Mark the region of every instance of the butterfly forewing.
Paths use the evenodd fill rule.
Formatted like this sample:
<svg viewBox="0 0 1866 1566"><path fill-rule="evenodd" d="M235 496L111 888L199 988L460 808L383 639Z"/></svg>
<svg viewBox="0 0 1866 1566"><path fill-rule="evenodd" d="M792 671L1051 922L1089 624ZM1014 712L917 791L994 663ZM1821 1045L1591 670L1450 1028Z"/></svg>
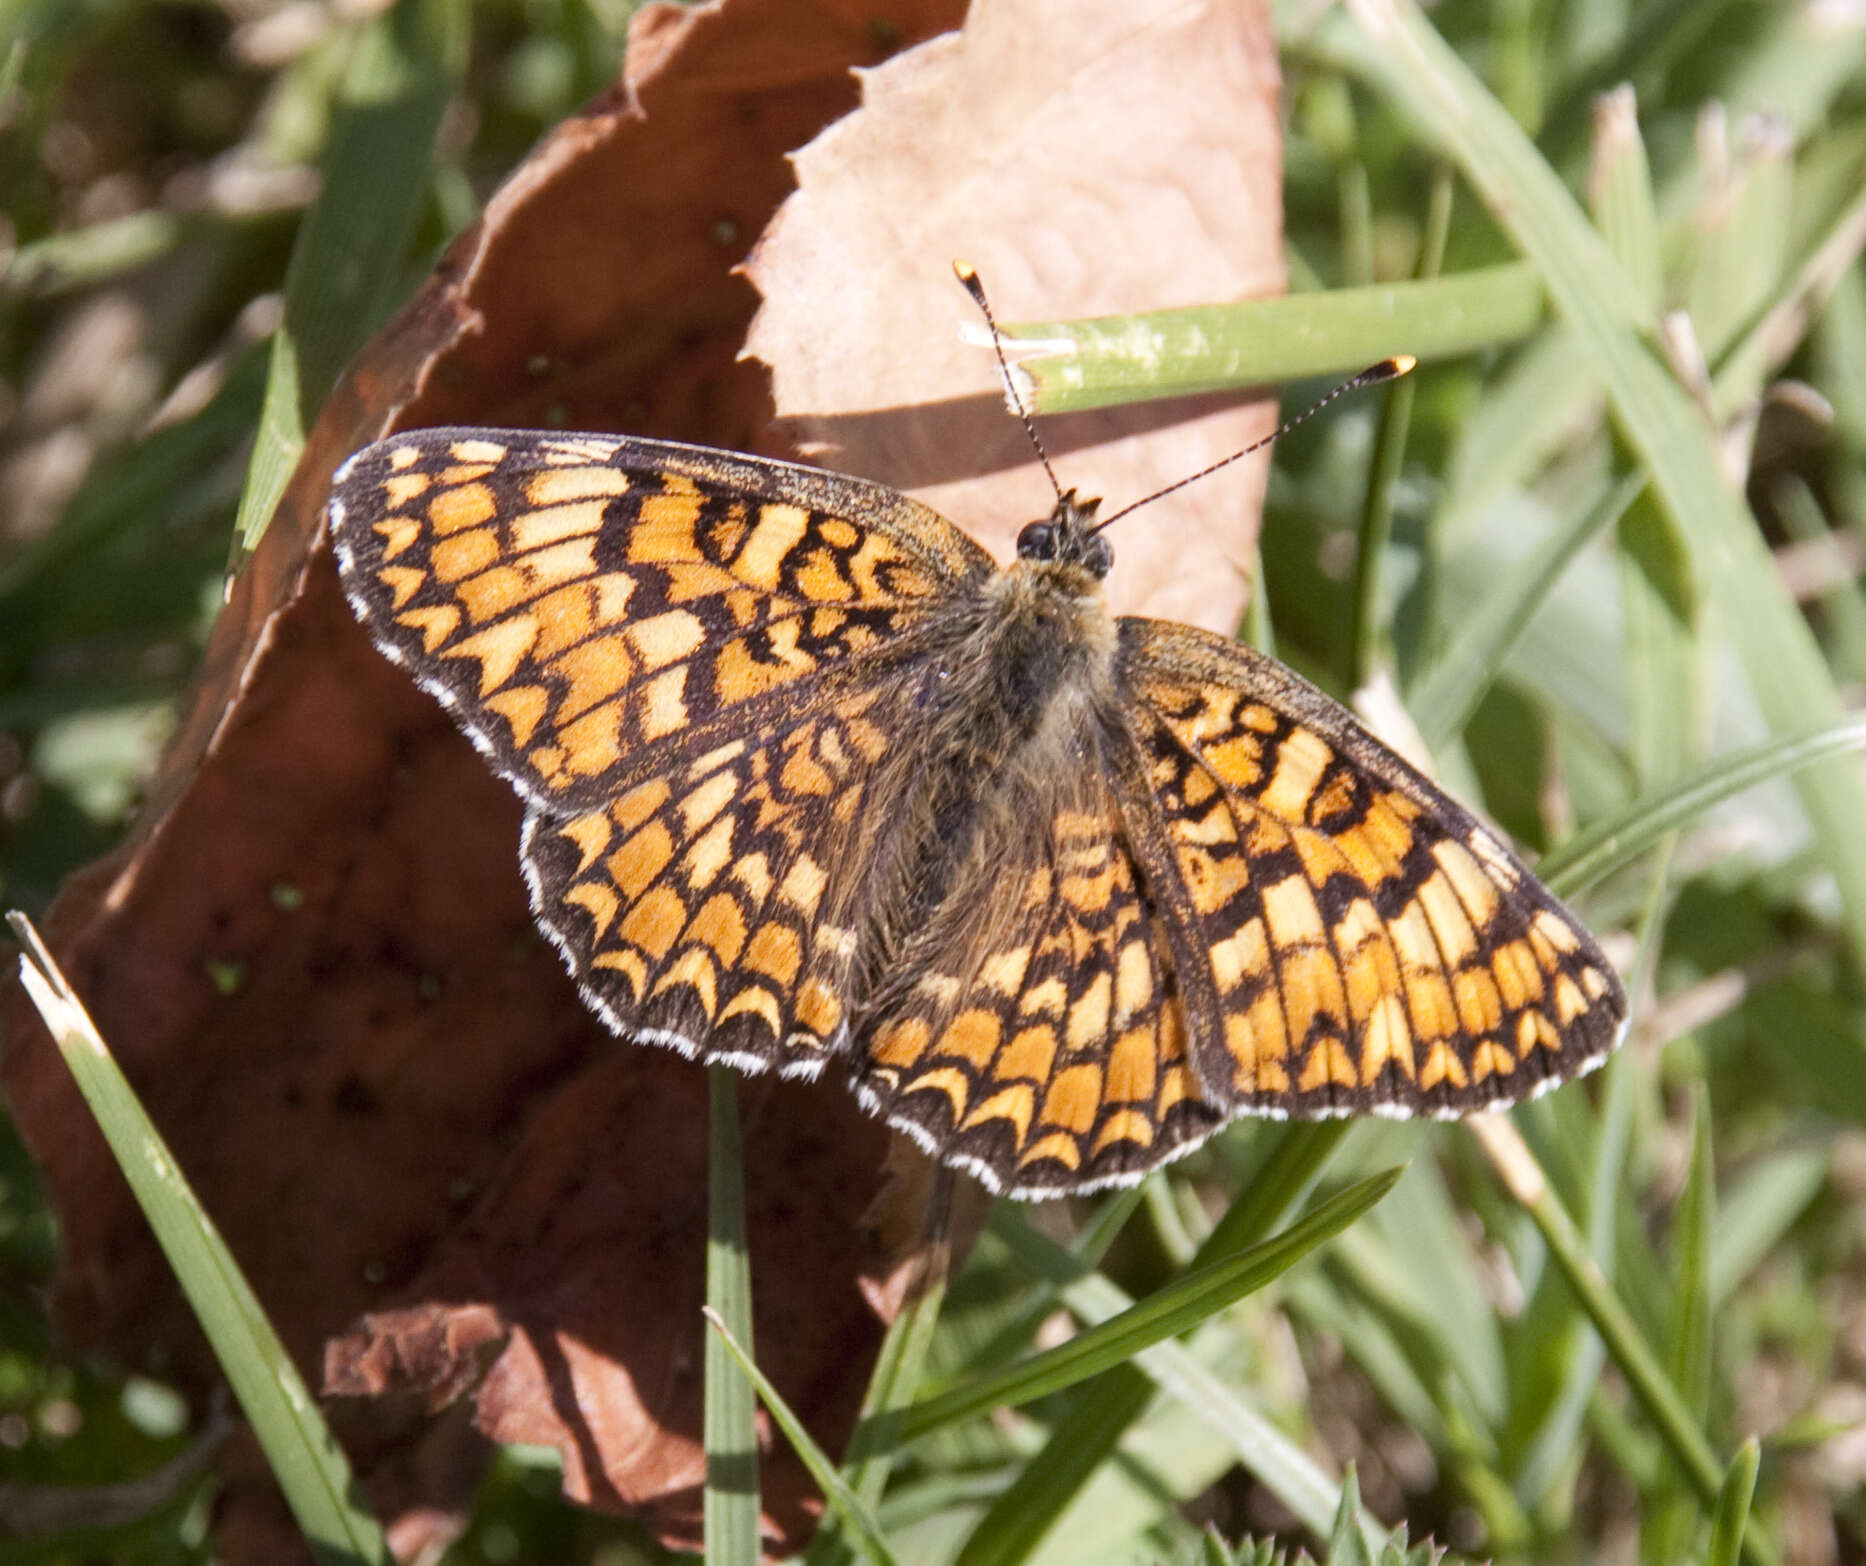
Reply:
<svg viewBox="0 0 1866 1566"><path fill-rule="evenodd" d="M989 556L935 514L891 490L788 465L633 438L480 430L426 430L395 437L357 454L338 475L330 513L340 566L351 601L383 647L450 708L477 745L534 805L558 813L598 807L629 786L744 733L779 727L818 698L811 684L848 664L896 659L956 584L991 570Z"/></svg>
<svg viewBox="0 0 1866 1566"><path fill-rule="evenodd" d="M1134 700L1128 719L1146 768L1146 786L1127 800L1130 815L1157 815L1170 851L1149 870L1166 887L1184 951L1205 956L1213 1005L1195 1021L1196 1056L1213 1095L1241 1110L1310 1117L1357 1113L1460 1115L1517 1101L1596 1065L1613 1045L1626 1003L1610 966L1586 932L1492 834L1326 698L1279 666L1234 643L1174 623L1122 621L1123 661Z"/></svg>

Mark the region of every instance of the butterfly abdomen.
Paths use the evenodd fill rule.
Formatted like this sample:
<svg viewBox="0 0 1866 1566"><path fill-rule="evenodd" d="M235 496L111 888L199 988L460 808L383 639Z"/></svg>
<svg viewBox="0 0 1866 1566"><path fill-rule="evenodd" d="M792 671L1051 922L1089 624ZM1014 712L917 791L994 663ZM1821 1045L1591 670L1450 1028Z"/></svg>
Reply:
<svg viewBox="0 0 1866 1566"><path fill-rule="evenodd" d="M1112 705L1116 635L1097 581L1074 567L1017 563L989 579L919 669L925 731L912 736L876 792L891 803L881 816L893 825L862 894L872 917L861 937L854 1010L861 1019L883 1017L919 984L963 990L972 974L928 971L931 954L942 954L941 968L967 967L990 940L985 911L1004 906L993 885L1024 867L1035 826L1071 804L1099 771L1085 749L1098 747L1100 715Z"/></svg>

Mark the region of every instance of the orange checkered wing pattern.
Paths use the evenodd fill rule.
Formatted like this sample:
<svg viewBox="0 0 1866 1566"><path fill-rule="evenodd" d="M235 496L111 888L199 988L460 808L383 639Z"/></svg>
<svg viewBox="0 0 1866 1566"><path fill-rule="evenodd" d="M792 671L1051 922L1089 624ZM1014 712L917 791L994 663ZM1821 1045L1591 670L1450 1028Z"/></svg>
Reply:
<svg viewBox="0 0 1866 1566"><path fill-rule="evenodd" d="M593 808L748 730L777 731L828 699L827 687L880 659L899 659L954 587L992 571L991 557L933 511L885 487L780 462L637 438L436 428L393 437L355 455L336 475L330 521L346 592L381 647L445 705L495 767L533 804L558 814Z"/></svg>
<svg viewBox="0 0 1866 1566"><path fill-rule="evenodd" d="M521 850L538 920L563 953L587 1000L616 1031L706 1059L809 1075L844 1044L852 931L830 915L856 905L864 831L887 814L872 796L877 762L909 720L889 707L912 694L896 673L917 660L919 635L960 587L993 570L989 556L936 514L887 488L792 465L634 438L442 429L397 436L357 454L337 475L330 525L351 604L385 650L438 699L529 805Z"/></svg>
<svg viewBox="0 0 1866 1566"><path fill-rule="evenodd" d="M867 836L886 809L877 797L891 734L898 732L897 687L879 686L853 692L778 729L748 733L572 817L533 810L525 824L522 855L538 919L565 957L586 999L617 1032L715 1063L809 1077L847 1046L852 960Z"/></svg>
<svg viewBox="0 0 1866 1566"><path fill-rule="evenodd" d="M1307 1118L1363 1113L1452 1117L1519 1102L1597 1065L1614 1045L1627 1006L1613 969L1586 931L1492 833L1314 688L1245 647L1179 624L1122 620L1122 663L1133 698L1127 716L1144 772L1130 773L1121 808L1156 849L1143 864L1169 915L1195 1062L1208 1095L1232 1111Z"/></svg>
<svg viewBox="0 0 1866 1566"><path fill-rule="evenodd" d="M1050 814L1023 836L995 844L974 867L995 893L953 900L922 938L925 960L910 948L903 969L910 977L883 1000L860 1054L858 1090L867 1106L996 1190L1035 1197L1129 1182L1207 1137L1229 1113L1204 1095L1193 1063L1172 945L1101 771L1091 767Z"/></svg>
<svg viewBox="0 0 1866 1566"><path fill-rule="evenodd" d="M346 591L380 646L440 700L527 803L522 855L536 913L591 1005L616 1032L708 1061L809 1076L840 1057L867 1106L993 1188L1031 1197L1132 1181L1235 1116L1457 1115L1514 1102L1590 1068L1612 1048L1626 1005L1610 966L1584 930L1488 830L1286 668L1180 624L1106 618L1086 508L1065 493L1003 571L943 517L881 485L782 463L627 437L436 429L395 437L356 455L337 476L330 523Z"/></svg>

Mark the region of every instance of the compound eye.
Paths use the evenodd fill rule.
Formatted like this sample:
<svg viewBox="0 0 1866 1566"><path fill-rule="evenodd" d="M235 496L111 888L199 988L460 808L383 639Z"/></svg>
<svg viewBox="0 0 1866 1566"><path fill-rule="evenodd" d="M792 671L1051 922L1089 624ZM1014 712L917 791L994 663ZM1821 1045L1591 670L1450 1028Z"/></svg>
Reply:
<svg viewBox="0 0 1866 1566"><path fill-rule="evenodd" d="M1098 534L1090 538L1088 554L1085 564L1090 574L1098 580L1106 578L1111 570L1114 556L1111 544L1105 537Z"/></svg>
<svg viewBox="0 0 1866 1566"><path fill-rule="evenodd" d="M1048 521L1032 522L1024 527L1018 536L1016 546L1018 557L1025 559L1047 561L1055 558L1057 546L1056 530Z"/></svg>

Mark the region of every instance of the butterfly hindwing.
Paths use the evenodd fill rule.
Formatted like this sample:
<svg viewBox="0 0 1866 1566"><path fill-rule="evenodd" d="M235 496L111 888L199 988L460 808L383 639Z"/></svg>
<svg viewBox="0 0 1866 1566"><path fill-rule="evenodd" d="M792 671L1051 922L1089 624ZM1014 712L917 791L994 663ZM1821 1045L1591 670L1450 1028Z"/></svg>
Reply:
<svg viewBox="0 0 1866 1566"><path fill-rule="evenodd" d="M988 851L925 944L938 958L908 965L913 982L887 998L861 1048L857 1087L866 1102L927 1147L977 1175L994 1189L1030 1197L1128 1182L1210 1134L1225 1114L1203 1098L1188 1053L1184 1017L1165 931L1149 900L1111 795L1098 776L1086 790L1063 783L1023 836Z"/></svg>
<svg viewBox="0 0 1866 1566"><path fill-rule="evenodd" d="M522 852L537 917L563 953L586 999L618 1033L742 1068L812 1076L846 1043L849 970L856 934L836 920L864 858L857 848L900 714L891 707L892 687L876 687L840 697L779 729L748 733L581 814L564 818L535 810L527 817Z"/></svg>
<svg viewBox="0 0 1866 1566"><path fill-rule="evenodd" d="M1130 726L1146 777L1125 803L1131 816L1157 818L1168 850L1150 870L1170 894L1181 950L1203 963L1195 1054L1212 1096L1241 1110L1309 1118L1351 1113L1454 1116L1518 1101L1592 1067L1613 1047L1626 1004L1611 967L1581 925L1489 831L1320 693L1278 665L1235 643L1177 624L1130 619L1120 622Z"/></svg>
<svg viewBox="0 0 1866 1566"><path fill-rule="evenodd" d="M534 806L556 814L586 810L748 730L775 727L812 702L811 683L864 660L897 657L955 586L990 571L990 557L937 514L887 488L788 464L635 438L443 428L398 435L356 454L336 477L331 526L347 593L380 645L450 708L478 747Z"/></svg>

